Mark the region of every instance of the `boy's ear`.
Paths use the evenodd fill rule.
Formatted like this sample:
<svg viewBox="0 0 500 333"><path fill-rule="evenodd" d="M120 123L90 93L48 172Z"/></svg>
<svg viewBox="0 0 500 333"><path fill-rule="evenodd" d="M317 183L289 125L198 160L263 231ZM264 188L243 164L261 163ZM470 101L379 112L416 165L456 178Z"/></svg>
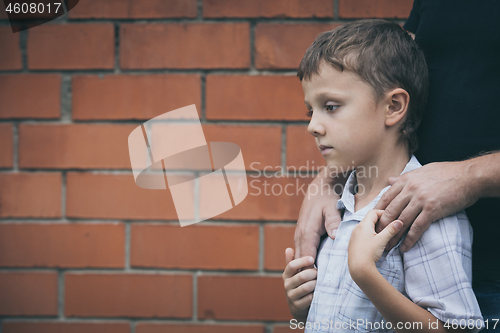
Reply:
<svg viewBox="0 0 500 333"><path fill-rule="evenodd" d="M401 88L397 88L390 91L386 94L387 101L387 105L386 120L385 122L386 126L393 126L399 122L405 115L408 109L410 97L407 91Z"/></svg>

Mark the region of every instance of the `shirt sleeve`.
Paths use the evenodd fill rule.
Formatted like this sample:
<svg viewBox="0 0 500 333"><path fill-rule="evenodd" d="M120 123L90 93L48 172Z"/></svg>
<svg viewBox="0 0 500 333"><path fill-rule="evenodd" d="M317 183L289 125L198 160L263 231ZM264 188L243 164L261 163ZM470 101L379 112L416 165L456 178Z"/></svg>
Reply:
<svg viewBox="0 0 500 333"><path fill-rule="evenodd" d="M403 27L403 29L404 29L411 32L415 34L417 30L418 24L419 26L420 16L420 0L414 0L413 6L409 16Z"/></svg>
<svg viewBox="0 0 500 333"><path fill-rule="evenodd" d="M458 325L462 319L462 325L474 322L475 333L483 326L483 320L478 303L472 288L472 227L463 211L432 223L429 228L409 251L402 252L405 276L405 287L407 295L414 303L427 310L444 323L448 321L451 325L454 319Z"/></svg>

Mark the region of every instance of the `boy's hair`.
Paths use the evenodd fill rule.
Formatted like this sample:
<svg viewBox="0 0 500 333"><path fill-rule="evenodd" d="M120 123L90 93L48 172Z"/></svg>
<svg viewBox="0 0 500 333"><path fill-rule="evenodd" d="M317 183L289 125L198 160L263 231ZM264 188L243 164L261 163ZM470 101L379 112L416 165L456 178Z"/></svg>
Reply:
<svg viewBox="0 0 500 333"><path fill-rule="evenodd" d="M422 117L427 98L428 86L428 72L424 55L413 39L396 23L378 19L352 21L333 30L321 33L307 50L299 66L297 76L302 80L310 80L313 75L318 73L320 64L323 60L340 70L351 70L373 87L376 99L380 98L384 93L391 89L400 87L407 91L410 97L409 105L405 121L401 128L401 137L407 140L409 152L413 153L418 147L416 131Z"/></svg>

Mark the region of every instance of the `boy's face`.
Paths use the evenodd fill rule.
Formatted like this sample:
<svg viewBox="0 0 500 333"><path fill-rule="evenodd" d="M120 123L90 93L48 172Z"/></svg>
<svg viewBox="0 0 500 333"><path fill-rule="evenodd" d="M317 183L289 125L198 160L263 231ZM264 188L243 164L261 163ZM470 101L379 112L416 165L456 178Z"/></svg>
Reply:
<svg viewBox="0 0 500 333"><path fill-rule="evenodd" d="M377 160L383 156L384 152L383 144L385 132L385 115L384 104L376 100L372 87L357 75L348 70L340 71L323 61L320 66L318 75L313 75L309 81L303 80L302 85L305 96L305 103L311 117L308 130L316 139L316 143L330 168L335 167L339 171L350 169L361 166L368 167L375 164Z"/></svg>

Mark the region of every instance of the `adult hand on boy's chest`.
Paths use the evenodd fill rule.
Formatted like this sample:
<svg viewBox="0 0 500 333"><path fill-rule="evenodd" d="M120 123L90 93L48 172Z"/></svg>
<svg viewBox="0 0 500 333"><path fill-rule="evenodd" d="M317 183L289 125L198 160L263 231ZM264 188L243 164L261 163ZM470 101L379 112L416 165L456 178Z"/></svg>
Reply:
<svg viewBox="0 0 500 333"><path fill-rule="evenodd" d="M398 219L404 223L402 230L388 243L388 248L394 247L409 228L410 228L401 248L404 251L410 249L433 222L470 206L478 200L478 190L471 185L475 184L471 180L468 161L460 162L447 162L431 163L397 177L388 179L392 186L382 197L375 208L385 210L376 227L378 233L394 220Z"/></svg>

